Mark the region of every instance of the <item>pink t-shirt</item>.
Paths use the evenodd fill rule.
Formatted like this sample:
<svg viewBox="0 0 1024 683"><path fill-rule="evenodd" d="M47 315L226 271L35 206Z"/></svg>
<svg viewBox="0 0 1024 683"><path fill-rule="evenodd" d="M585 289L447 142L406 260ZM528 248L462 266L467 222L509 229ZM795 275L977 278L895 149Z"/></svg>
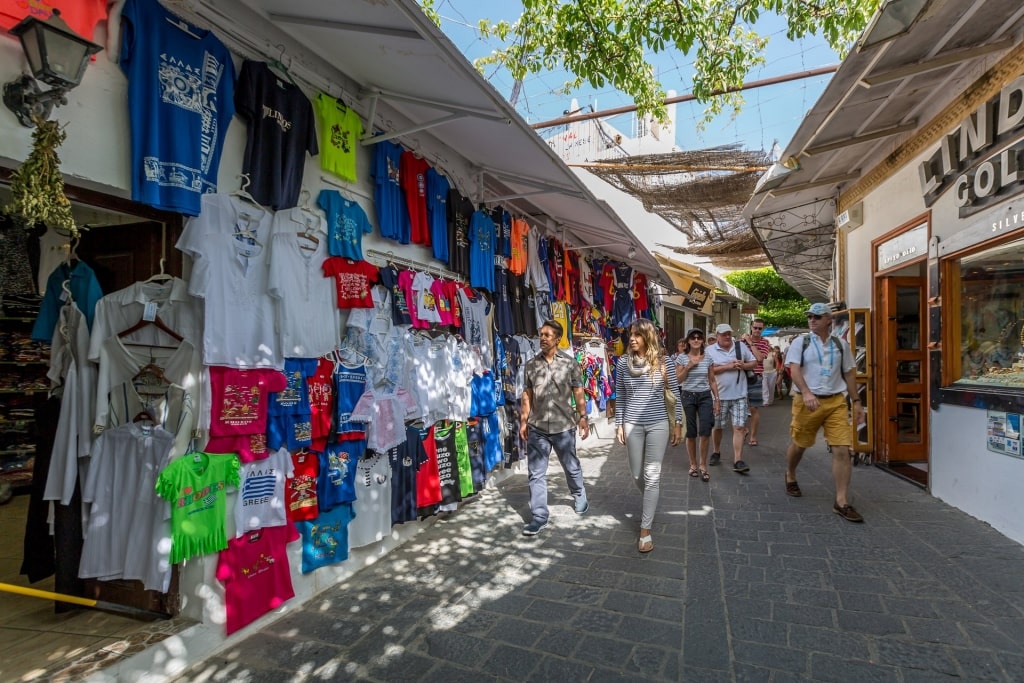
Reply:
<svg viewBox="0 0 1024 683"><path fill-rule="evenodd" d="M394 392L388 393L367 389L353 408L350 419L354 422L368 422L366 433L368 449L384 452L406 441L405 420L415 418L420 410L412 396L405 389L399 388Z"/></svg>
<svg viewBox="0 0 1024 683"><path fill-rule="evenodd" d="M325 260L323 264L324 275L334 277L336 286L337 304L339 309L362 308L373 308L373 303L371 289L373 284L379 281L379 269L375 266L366 261L360 261L339 257L330 257Z"/></svg>
<svg viewBox="0 0 1024 683"><path fill-rule="evenodd" d="M216 577L225 585L226 623L226 634L230 635L294 597L286 545L301 537L292 523L284 526L270 527L246 533L240 537L229 540L228 547L219 554Z"/></svg>
<svg viewBox="0 0 1024 683"><path fill-rule="evenodd" d="M441 325L448 326L455 325L454 313L452 309L453 305L451 301L444 281L440 279L435 279L431 287L435 302Z"/></svg>
<svg viewBox="0 0 1024 683"><path fill-rule="evenodd" d="M244 370L212 365L209 369L212 401L210 433L211 437L265 434L269 393L283 391L287 386L287 381L283 373L277 370L262 369Z"/></svg>
<svg viewBox="0 0 1024 683"><path fill-rule="evenodd" d="M408 311L411 321L412 328L423 329L430 327L427 323L419 320L416 302L416 294L413 288L413 285L416 273L410 270L404 270L399 273L398 280L398 286L401 290L408 307Z"/></svg>

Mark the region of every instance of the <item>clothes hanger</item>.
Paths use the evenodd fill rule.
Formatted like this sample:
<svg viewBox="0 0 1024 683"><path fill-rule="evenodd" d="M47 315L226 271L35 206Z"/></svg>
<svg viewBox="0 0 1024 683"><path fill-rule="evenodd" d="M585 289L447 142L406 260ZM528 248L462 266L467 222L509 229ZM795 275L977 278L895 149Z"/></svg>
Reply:
<svg viewBox="0 0 1024 683"><path fill-rule="evenodd" d="M173 279L173 277L165 272L165 266L166 258L160 258L159 263L159 272L151 276L151 277L144 281L144 284L149 283L167 282Z"/></svg>
<svg viewBox="0 0 1024 683"><path fill-rule="evenodd" d="M145 422L149 422L155 426L159 424L158 420L150 413L150 409L146 408L135 416L132 421L134 423Z"/></svg>
<svg viewBox="0 0 1024 683"><path fill-rule="evenodd" d="M268 66L276 70L284 76L291 84L297 88L299 87L290 73L288 66L285 65L283 61L285 54L285 46L282 44L278 44L274 47L278 47L280 51L278 58L269 62L268 61ZM293 60L289 59L289 63Z"/></svg>
<svg viewBox="0 0 1024 683"><path fill-rule="evenodd" d="M159 316L155 316L153 320L148 320L143 318L130 327L118 333L118 338L123 338L128 336L140 329L152 324L179 343L185 340L183 337L165 324ZM148 346L152 346L156 348L162 348L155 345L134 343L135 345ZM173 347L161 347L164 348L175 348Z"/></svg>
<svg viewBox="0 0 1024 683"><path fill-rule="evenodd" d="M166 19L169 23L196 40L201 40L203 37L198 35L191 30L192 26L182 19L175 17L167 16Z"/></svg>

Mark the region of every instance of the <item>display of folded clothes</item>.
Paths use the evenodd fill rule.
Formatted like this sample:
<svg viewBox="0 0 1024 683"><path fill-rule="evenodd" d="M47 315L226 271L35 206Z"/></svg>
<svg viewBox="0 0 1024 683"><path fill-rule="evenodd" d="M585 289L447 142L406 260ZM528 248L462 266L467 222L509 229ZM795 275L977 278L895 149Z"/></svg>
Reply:
<svg viewBox="0 0 1024 683"><path fill-rule="evenodd" d="M49 344L31 340L28 334L23 332L11 332L0 332L0 360L10 362L43 362L48 361L50 353Z"/></svg>
<svg viewBox="0 0 1024 683"><path fill-rule="evenodd" d="M10 317L37 317L43 297L36 295L12 295L8 294L3 296L2 301L0 301L0 313L5 316Z"/></svg>

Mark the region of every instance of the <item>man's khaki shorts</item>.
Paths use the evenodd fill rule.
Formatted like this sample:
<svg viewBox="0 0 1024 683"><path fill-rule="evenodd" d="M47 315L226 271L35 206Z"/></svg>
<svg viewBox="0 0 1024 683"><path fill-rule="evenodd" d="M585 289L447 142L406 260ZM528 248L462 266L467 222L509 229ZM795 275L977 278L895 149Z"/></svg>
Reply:
<svg viewBox="0 0 1024 683"><path fill-rule="evenodd" d="M790 431L794 443L801 448L808 448L815 445L817 431L824 427L824 437L830 446L850 446L852 442L852 429L847 407L845 395L841 394L823 399L818 399L819 407L813 413L804 406L801 394L794 392L793 397Z"/></svg>

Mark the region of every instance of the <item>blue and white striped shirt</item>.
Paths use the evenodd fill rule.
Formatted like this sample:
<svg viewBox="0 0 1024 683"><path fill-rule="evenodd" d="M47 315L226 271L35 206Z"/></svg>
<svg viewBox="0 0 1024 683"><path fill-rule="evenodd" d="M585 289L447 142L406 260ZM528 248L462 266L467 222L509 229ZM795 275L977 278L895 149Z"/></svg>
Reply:
<svg viewBox="0 0 1024 683"><path fill-rule="evenodd" d="M616 425L631 424L654 424L668 419L664 396L665 383L660 367L652 375L645 372L637 377L630 374L628 363L629 352L618 359L616 370ZM668 388L680 397L675 361L670 357L665 357L665 363ZM681 397L676 403L676 417L678 424L683 421Z"/></svg>

